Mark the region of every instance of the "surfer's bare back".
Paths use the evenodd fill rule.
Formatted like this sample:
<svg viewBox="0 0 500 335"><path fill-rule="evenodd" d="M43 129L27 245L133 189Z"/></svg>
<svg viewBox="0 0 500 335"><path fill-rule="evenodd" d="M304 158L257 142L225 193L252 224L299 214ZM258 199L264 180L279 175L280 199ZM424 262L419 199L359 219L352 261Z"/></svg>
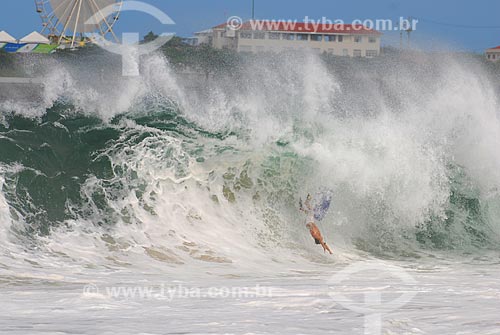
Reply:
<svg viewBox="0 0 500 335"><path fill-rule="evenodd" d="M316 244L320 244L323 248L325 253L327 250L331 255L332 252L326 243L325 243L321 233L314 221L314 213L313 209L311 205L311 200L312 198L309 193L304 203L305 207L303 205L301 198L299 203L300 207L300 210L306 213L306 226L308 229Z"/></svg>

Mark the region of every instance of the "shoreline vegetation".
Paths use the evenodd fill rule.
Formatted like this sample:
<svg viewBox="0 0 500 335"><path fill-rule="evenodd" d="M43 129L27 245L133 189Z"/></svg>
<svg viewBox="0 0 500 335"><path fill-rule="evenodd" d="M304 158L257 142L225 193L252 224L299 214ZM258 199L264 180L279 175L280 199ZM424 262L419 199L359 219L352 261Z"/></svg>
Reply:
<svg viewBox="0 0 500 335"><path fill-rule="evenodd" d="M192 46L184 43L180 37L175 37L160 49L176 72L192 74L208 78L213 75L235 71L244 63L261 58L265 59L280 58L285 54L279 53L266 52L259 54L238 53L230 50L219 50L206 45ZM0 77L34 77L42 75L43 64L52 61L70 61L77 58L87 59L92 66L107 68L121 62L118 56L110 54L96 46L89 46L75 51L65 50L60 50L51 55L31 54L10 54L0 50ZM500 63L488 62L482 54L467 52L432 52L408 50L402 50L387 46L381 48L381 56L374 58L356 58L321 54L320 58L328 65L342 71L354 66L371 66L389 61L397 61L411 58L418 54L430 59L434 57L450 57L478 62L484 65L490 73L500 73ZM142 42L147 42L156 38L153 33L149 33ZM96 61L92 59L100 59Z"/></svg>

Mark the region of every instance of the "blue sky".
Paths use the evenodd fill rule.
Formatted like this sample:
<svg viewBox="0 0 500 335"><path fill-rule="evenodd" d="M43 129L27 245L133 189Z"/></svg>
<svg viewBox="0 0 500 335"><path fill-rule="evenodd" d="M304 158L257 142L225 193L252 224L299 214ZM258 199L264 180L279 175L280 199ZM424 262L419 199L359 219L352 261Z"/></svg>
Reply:
<svg viewBox="0 0 500 335"><path fill-rule="evenodd" d="M401 16L413 16L420 20L412 39L417 46L424 49L441 49L468 50L480 52L489 47L500 45L500 0L420 0L416 1L402 0L343 0L339 1L331 0L256 0L256 17L260 19L296 19L302 21L305 16L315 19L327 18L332 20L339 19L349 22L355 19L391 19L396 20ZM117 32L139 32L143 35L151 30L158 32L173 32L181 36L191 36L193 32L205 29L225 21L227 17L234 15L249 18L251 14L251 0L142 0L157 7L166 13L177 23L173 26L163 26L153 18L141 13L124 13L117 27ZM0 30L5 30L19 38L34 30L40 30L41 22L36 12L33 0L3 0L0 12ZM385 32L383 39L383 44L398 44L400 34L393 32Z"/></svg>

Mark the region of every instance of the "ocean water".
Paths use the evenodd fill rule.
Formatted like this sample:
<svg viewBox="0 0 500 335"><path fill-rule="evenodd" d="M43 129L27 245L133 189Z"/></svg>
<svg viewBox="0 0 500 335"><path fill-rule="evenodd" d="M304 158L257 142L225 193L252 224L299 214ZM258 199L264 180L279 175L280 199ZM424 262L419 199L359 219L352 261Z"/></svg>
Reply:
<svg viewBox="0 0 500 335"><path fill-rule="evenodd" d="M45 84L39 93L18 87L14 96L2 85L0 113L0 330L6 334L500 334L500 221L500 130L497 82L485 66L473 58L446 56L439 58L417 53L364 61L326 60L308 54L250 57L209 77L188 77L175 70L162 55L154 54L141 60L141 77L120 77L121 64L109 56L51 59L31 59L18 66L42 72ZM298 208L299 199L326 189L332 191L332 205L325 219L317 224L335 254L325 254L310 237Z"/></svg>

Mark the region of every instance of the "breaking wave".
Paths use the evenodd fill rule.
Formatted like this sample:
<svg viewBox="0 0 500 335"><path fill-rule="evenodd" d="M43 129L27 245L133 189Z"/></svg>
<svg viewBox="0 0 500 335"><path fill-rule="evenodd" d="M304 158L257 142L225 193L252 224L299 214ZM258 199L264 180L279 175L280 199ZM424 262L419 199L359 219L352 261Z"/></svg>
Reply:
<svg viewBox="0 0 500 335"><path fill-rule="evenodd" d="M117 64L107 56L87 56L82 59L32 60L42 68L45 82L37 98L31 93L13 98L2 88L0 139L0 234L2 255L42 262L39 255L86 264L137 265L151 259L147 266L215 263L258 268L262 264L304 261L323 263L367 254L378 257L419 256L439 251L496 249L500 238L500 151L500 127L496 86L481 63L471 59L448 56L441 58L418 53L371 60L324 59L310 54L242 57L239 63L209 76L179 74L162 55L152 55L142 61L142 77L122 78ZM311 241L298 208L299 198L325 188L333 190L332 208L319 227L334 249L337 258L324 258Z"/></svg>

